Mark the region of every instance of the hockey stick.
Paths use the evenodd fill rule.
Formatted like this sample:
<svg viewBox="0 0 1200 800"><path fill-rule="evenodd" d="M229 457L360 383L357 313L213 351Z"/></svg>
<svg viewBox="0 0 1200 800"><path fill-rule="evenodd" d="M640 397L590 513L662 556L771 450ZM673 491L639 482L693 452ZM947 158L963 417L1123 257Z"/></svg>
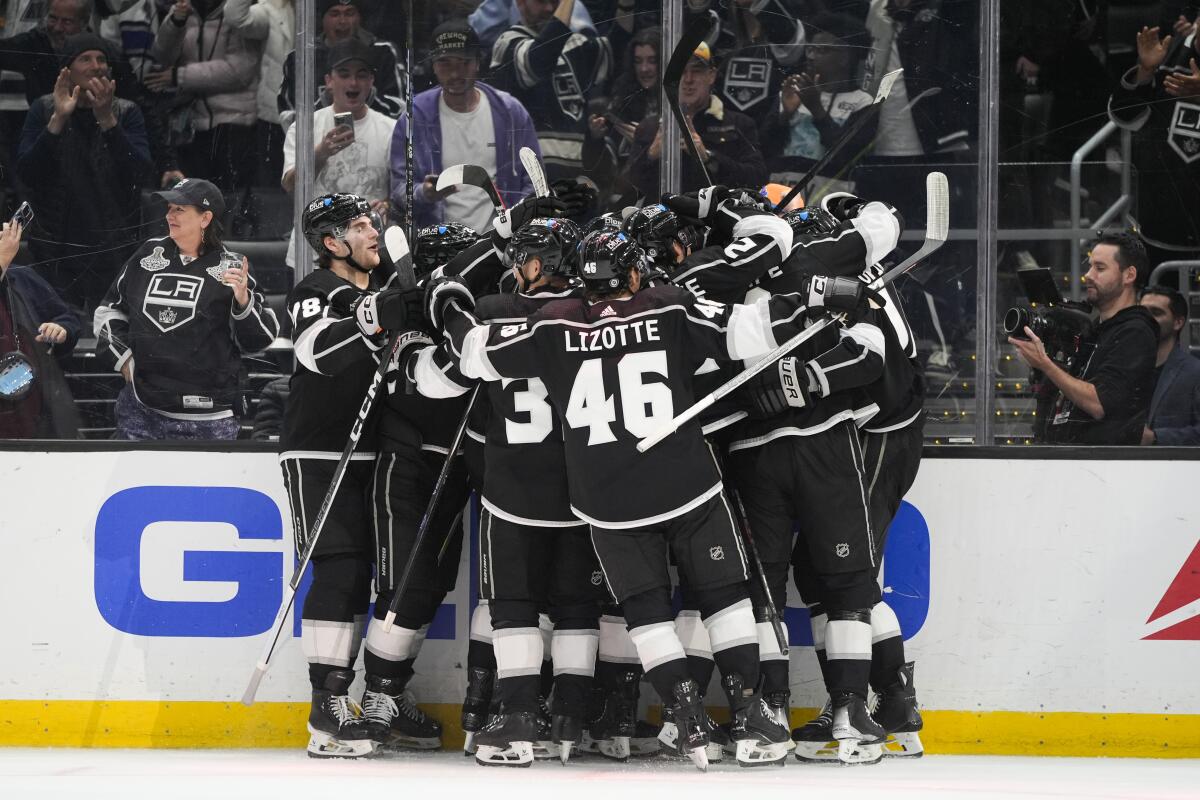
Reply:
<svg viewBox="0 0 1200 800"><path fill-rule="evenodd" d="M878 118L882 104L887 98L895 82L903 72L903 67L884 75L872 104L867 110L859 114L858 118L845 130L834 144L826 149L825 154L815 163L780 201L773 210L775 214L780 214L795 197L805 190L810 182L828 166L845 145L853 139L869 122Z"/></svg>
<svg viewBox="0 0 1200 800"><path fill-rule="evenodd" d="M274 620L270 635L258 661L242 699L243 704L252 706L259 685L269 667L286 619L292 607L297 589L310 561L335 497L360 439L365 423L374 407L376 394L391 360L396 355L403 338L397 333L392 338L385 358L381 358L379 366L373 375L356 420L350 431L349 438L338 462L329 487L311 527L304 550L291 579L285 588L283 601Z"/></svg>
<svg viewBox="0 0 1200 800"><path fill-rule="evenodd" d="M705 187L712 184L710 176L693 139L691 125L683 115L678 96L679 87L683 72L697 47L702 43L711 26L711 19L706 15L697 15L685 29L671 56L662 76L663 88L666 101L680 129L690 155L697 161L703 174Z"/></svg>
<svg viewBox="0 0 1200 800"><path fill-rule="evenodd" d="M385 230L383 236L383 243L388 257L393 264L395 270L392 279L388 283L394 282L400 289L409 290L417 288L413 264L413 258L409 244L409 240L400 226L392 225Z"/></svg>
<svg viewBox="0 0 1200 800"><path fill-rule="evenodd" d="M406 128L405 132L406 164L406 231L409 241L415 241L416 237L414 208L414 186L413 143L414 135L413 104L414 84L412 68L412 55L414 47L414 0L409 0L407 12L406 51L406 79L407 83L406 102Z"/></svg>
<svg viewBox="0 0 1200 800"><path fill-rule="evenodd" d="M551 191L541 162L536 153L530 147L522 147L519 152L519 158L530 179L537 197L551 197Z"/></svg>
<svg viewBox="0 0 1200 800"><path fill-rule="evenodd" d="M444 169L437 179L436 190L442 191L452 186L463 185L474 186L483 190L487 193L497 211L507 208L486 169L478 165L460 164Z"/></svg>
<svg viewBox="0 0 1200 800"><path fill-rule="evenodd" d="M639 452L644 452L663 440L716 402L739 388L752 378L835 321L833 317L825 317L794 336L764 356L759 361L719 387L673 419L659 431L641 440L636 447ZM870 284L870 288L879 288L891 282L941 247L948 237L948 183L944 173L932 172L927 177L927 225L925 241L919 250Z"/></svg>
<svg viewBox="0 0 1200 800"><path fill-rule="evenodd" d="M415 539L404 570L396 587L383 623L383 633L390 633L402 598L407 588L417 561L417 555L429 531L432 519L449 475L451 467L465 437L471 411L481 390L478 382L473 390L453 439L423 516L418 527Z"/></svg>
<svg viewBox="0 0 1200 800"><path fill-rule="evenodd" d="M735 526L746 550L750 556L761 590L766 601L770 622L782 655L789 655L788 637L783 625L782 618L773 600L758 551L751 534L748 517L739 494L729 481L725 459L718 454L716 448L712 448L721 473L726 494L733 500L735 507Z"/></svg>

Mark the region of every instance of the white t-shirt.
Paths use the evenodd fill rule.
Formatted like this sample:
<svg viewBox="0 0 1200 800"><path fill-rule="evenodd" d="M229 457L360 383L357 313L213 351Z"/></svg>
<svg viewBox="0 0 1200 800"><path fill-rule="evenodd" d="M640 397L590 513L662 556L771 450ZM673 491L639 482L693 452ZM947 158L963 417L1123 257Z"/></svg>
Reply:
<svg viewBox="0 0 1200 800"><path fill-rule="evenodd" d="M792 118L783 152L784 156L797 156L817 160L824 156L827 147L821 142L820 132L814 123L811 113L805 105L801 104ZM821 106L825 108L830 118L840 126L844 126L848 118L857 111L870 105L874 99L867 92L859 90L834 94L829 92L821 92Z"/></svg>
<svg viewBox="0 0 1200 800"><path fill-rule="evenodd" d="M314 180L313 196L336 192L356 194L370 201L388 199L390 191L390 148L393 131L396 121L368 107L365 117L354 121L355 140L345 149L329 158ZM320 141L333 127L334 110L331 105L314 112L314 143ZM295 168L295 147L296 125L288 128L284 144L284 174ZM294 266L294 241L289 238L288 265Z"/></svg>
<svg viewBox="0 0 1200 800"><path fill-rule="evenodd" d="M456 112L448 107L443 96L439 98L439 115L442 138L442 159L443 167L466 163L481 166L494 177L497 170L495 134L490 106L487 95L479 91L479 102L474 110L464 113ZM495 211L486 193L474 187L459 187L459 190L449 195L444 202L444 222L460 222L479 232L490 229Z"/></svg>

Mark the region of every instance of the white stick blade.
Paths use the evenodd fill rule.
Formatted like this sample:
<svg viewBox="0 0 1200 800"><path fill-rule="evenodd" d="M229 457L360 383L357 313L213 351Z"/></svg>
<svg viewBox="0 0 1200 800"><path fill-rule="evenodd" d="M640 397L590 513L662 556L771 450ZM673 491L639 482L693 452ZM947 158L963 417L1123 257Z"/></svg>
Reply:
<svg viewBox="0 0 1200 800"><path fill-rule="evenodd" d="M927 239L943 242L948 239L949 213L948 180L944 173L934 171L929 173L927 177Z"/></svg>
<svg viewBox="0 0 1200 800"><path fill-rule="evenodd" d="M535 152L530 147L522 147L519 152L520 161L529 176L537 197L548 197L550 192L541 161Z"/></svg>
<svg viewBox="0 0 1200 800"><path fill-rule="evenodd" d="M440 174L435 188L439 191L443 191L446 189L463 183L463 172L465 165L460 164L445 168Z"/></svg>
<svg viewBox="0 0 1200 800"><path fill-rule="evenodd" d="M262 664L258 664L255 668L254 672L241 700L244 705L249 706L254 704L257 691L263 677L266 671L266 667Z"/></svg>
<svg viewBox="0 0 1200 800"><path fill-rule="evenodd" d="M903 73L903 68L899 68L886 74L882 78L873 103L876 104L880 103L887 99L896 81Z"/></svg>

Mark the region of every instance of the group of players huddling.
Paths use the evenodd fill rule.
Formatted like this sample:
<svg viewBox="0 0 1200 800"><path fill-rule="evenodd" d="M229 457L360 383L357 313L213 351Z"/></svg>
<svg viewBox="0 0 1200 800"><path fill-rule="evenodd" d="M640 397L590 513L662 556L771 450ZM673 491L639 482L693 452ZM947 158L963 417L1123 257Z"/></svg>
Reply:
<svg viewBox="0 0 1200 800"><path fill-rule="evenodd" d="M308 205L302 227L320 263L288 296L297 364L286 414L281 461L301 552L367 389L393 335L401 337L378 401L313 551L313 581L302 610L302 643L313 688L308 752L315 756L359 757L389 747L439 748L442 730L405 692L428 625L455 578L461 546L461 511L472 488L479 493L479 605L472 620L463 726L469 751L483 765L528 766L536 758L590 752L617 759L660 751L689 758L700 768L728 753L744 766L784 763L790 750L805 762L876 763L885 755L919 756L921 721L896 615L882 600L878 580L885 533L917 471L922 443L922 389L913 340L894 293L868 287L897 243L903 224L891 206L839 193L815 207L776 216L757 193L717 186L576 225L553 197L530 197L499 213L486 236L452 223L421 229L414 249L421 290L389 287L369 204L355 195L326 195ZM812 619L813 638L829 698L819 717L789 731L789 665L771 621L785 606L788 565ZM642 453L636 446L709 391L805 328L831 316L835 321L699 418ZM429 542L414 551L416 532L461 420L469 412L468 435L437 506ZM644 678L662 699L662 727L638 720L639 686ZM704 709L715 666L732 721L718 726ZM390 632L381 623L409 559L416 561ZM365 691L359 703L348 695L365 625ZM748 535L761 562L761 579L746 545ZM375 582L375 619L365 624Z"/></svg>

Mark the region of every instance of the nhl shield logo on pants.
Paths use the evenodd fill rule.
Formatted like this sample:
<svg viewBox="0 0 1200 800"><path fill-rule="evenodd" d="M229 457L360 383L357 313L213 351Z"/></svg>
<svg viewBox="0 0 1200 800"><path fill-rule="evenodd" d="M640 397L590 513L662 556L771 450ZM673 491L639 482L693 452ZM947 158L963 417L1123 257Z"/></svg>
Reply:
<svg viewBox="0 0 1200 800"><path fill-rule="evenodd" d="M715 561L724 560L723 546L713 546L715 547L710 547L709 552L711 560Z"/></svg>
<svg viewBox="0 0 1200 800"><path fill-rule="evenodd" d="M847 557L851 551L848 543L838 543L835 548L835 553L838 557L843 558Z"/></svg>
<svg viewBox="0 0 1200 800"><path fill-rule="evenodd" d="M166 333L189 323L195 316L198 303L203 287L203 279L191 275L172 273L159 273L152 276L143 301L142 309L145 316L162 332Z"/></svg>

